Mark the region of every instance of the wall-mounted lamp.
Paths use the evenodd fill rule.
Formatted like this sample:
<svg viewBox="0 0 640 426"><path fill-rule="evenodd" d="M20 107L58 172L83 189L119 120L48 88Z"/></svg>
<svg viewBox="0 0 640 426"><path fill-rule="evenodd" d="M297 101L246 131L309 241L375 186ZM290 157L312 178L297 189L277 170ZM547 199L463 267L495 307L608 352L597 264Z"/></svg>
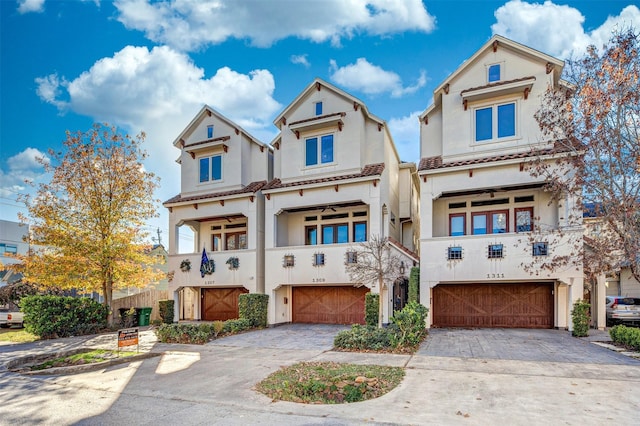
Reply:
<svg viewBox="0 0 640 426"><path fill-rule="evenodd" d="M400 274L403 275L405 274L405 266L404 261L401 261L399 269Z"/></svg>

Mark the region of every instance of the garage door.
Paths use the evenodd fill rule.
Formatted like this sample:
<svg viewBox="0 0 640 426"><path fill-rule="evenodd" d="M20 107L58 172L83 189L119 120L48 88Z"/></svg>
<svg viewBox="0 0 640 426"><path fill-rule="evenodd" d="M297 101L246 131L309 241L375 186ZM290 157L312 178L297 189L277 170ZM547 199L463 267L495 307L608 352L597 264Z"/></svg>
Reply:
<svg viewBox="0 0 640 426"><path fill-rule="evenodd" d="M244 293L248 293L248 290L241 288L219 288L211 289L202 289L202 320L211 321L219 320L224 321L228 319L234 319L239 317L238 306L238 296Z"/></svg>
<svg viewBox="0 0 640 426"><path fill-rule="evenodd" d="M476 284L438 285L433 288L433 325L437 327L488 327L523 328L553 328L553 283L519 283L517 284Z"/></svg>
<svg viewBox="0 0 640 426"><path fill-rule="evenodd" d="M364 324L364 306L365 294L370 290L365 287L342 287L335 286L331 287L294 287L292 295L292 318L294 323L352 324Z"/></svg>

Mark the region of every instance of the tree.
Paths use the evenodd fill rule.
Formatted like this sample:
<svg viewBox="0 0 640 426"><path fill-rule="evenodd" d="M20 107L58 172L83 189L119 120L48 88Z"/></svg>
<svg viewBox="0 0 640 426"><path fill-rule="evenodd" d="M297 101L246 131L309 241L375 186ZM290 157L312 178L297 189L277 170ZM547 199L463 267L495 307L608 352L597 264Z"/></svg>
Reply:
<svg viewBox="0 0 640 426"><path fill-rule="evenodd" d="M28 216L21 215L21 221L30 223L32 252L22 257L24 280L44 286L68 289L74 288L100 292L104 297L104 304L111 305L112 291L116 288L145 285L161 278L161 273L150 266L156 260L145 253L146 246L143 242L147 234L143 229L146 220L156 215L153 193L159 182L153 173L145 171L142 162L147 156L140 146L144 140L144 132L134 138L121 134L114 126L95 124L88 132L65 133L64 153L49 150L51 161L39 160L51 177L51 182L39 185L36 195L22 197L28 209Z"/></svg>
<svg viewBox="0 0 640 426"><path fill-rule="evenodd" d="M369 240L358 244L353 249L355 256L355 262L347 262L345 268L347 273L352 281L363 284L370 283L374 285L377 283L379 291L378 327L382 327L383 304L385 299L383 295L388 283L395 281L399 276L398 272L400 263L400 259L391 253L388 241L378 236L372 236Z"/></svg>
<svg viewBox="0 0 640 426"><path fill-rule="evenodd" d="M558 197L562 194L579 194L585 207L602 220L601 232L589 241L589 250L584 251L584 267L587 274L600 273L618 267L621 263L628 264L635 278L640 281L640 125L640 71L638 34L632 28L614 34L607 45L600 50L591 45L583 58L568 61L564 77L569 84L559 88L550 88L545 94L542 107L535 115L543 135L556 143L557 150L567 153L552 164L539 160L533 169L535 174L548 176L547 190Z"/></svg>

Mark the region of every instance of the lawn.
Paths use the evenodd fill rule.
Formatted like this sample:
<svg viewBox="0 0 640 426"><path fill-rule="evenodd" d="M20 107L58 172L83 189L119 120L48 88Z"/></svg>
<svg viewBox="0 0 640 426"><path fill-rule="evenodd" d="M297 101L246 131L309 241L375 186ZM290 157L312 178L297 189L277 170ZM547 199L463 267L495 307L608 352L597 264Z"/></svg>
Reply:
<svg viewBox="0 0 640 426"><path fill-rule="evenodd" d="M40 339L37 336L27 332L24 328L10 328L6 329L2 328L0 331L0 342L6 342L21 343L32 342Z"/></svg>

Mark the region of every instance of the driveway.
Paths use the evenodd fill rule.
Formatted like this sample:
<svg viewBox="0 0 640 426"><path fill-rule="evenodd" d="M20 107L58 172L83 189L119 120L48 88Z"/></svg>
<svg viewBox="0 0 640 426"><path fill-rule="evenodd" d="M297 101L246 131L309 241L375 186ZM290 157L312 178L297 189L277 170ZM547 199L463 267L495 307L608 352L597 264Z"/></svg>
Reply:
<svg viewBox="0 0 640 426"><path fill-rule="evenodd" d="M572 337L569 332L556 330L520 329L430 329L428 337L416 354L425 356L528 361L627 365L640 365L640 361L590 343L589 341Z"/></svg>

